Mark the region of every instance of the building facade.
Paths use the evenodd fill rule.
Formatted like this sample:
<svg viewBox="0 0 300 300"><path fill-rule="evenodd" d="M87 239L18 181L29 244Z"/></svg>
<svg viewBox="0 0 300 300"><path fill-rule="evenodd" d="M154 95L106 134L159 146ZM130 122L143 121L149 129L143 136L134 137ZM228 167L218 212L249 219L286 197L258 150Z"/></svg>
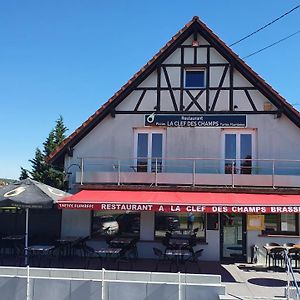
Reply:
<svg viewBox="0 0 300 300"><path fill-rule="evenodd" d="M256 244L260 247L263 260L263 245L268 242L299 242L299 212L300 202L298 198L300 183L300 117L298 112L243 61L203 23L195 17L170 40L162 49L109 100L72 134L63 143L48 159L54 164L63 163L70 191L80 195L73 206L62 203L62 235L91 235L94 243L103 243L106 235L117 234L139 237L138 248L140 257L153 257L152 247L163 247L162 239L167 231L196 230L197 247L203 248L203 260L251 260L251 247ZM83 205L74 207L80 200Z"/></svg>

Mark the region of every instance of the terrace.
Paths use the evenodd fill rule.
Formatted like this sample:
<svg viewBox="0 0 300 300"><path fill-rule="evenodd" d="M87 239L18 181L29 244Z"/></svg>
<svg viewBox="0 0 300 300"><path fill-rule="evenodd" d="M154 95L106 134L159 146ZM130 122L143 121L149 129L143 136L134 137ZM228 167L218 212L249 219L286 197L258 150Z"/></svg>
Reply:
<svg viewBox="0 0 300 300"><path fill-rule="evenodd" d="M231 159L207 158L184 158L180 157L172 158L143 158L88 157L78 157L78 163L69 166L66 173L67 179L70 183L82 185L93 184L132 185L132 184L156 186L189 186L194 187L201 186L238 187L289 188L300 188L300 160L270 159Z"/></svg>

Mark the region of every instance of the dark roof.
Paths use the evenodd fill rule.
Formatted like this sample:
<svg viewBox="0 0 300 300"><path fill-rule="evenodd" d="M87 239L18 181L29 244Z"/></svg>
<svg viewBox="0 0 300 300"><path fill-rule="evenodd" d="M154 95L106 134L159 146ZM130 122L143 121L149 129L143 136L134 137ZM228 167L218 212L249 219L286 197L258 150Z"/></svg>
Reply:
<svg viewBox="0 0 300 300"><path fill-rule="evenodd" d="M135 88L149 75L154 71L157 65L165 60L169 55L173 53L180 44L187 38L196 31L198 32L222 55L248 80L283 113L300 128L300 113L280 95L255 72L240 58L202 22L195 16L192 20L185 25L178 33L174 35L158 53L154 55L152 59L145 65L118 91L91 116L67 138L48 156L47 161L51 163L57 163L63 161L64 155L67 151L73 147L85 136L123 100Z"/></svg>

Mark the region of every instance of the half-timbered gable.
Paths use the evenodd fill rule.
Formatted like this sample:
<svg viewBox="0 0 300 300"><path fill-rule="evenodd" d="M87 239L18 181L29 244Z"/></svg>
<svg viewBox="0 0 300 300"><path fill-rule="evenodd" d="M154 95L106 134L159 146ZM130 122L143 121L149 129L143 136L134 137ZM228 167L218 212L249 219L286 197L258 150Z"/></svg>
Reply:
<svg viewBox="0 0 300 300"><path fill-rule="evenodd" d="M275 108L269 100L248 80L225 58L219 53L217 49L213 46L198 33L196 36L192 33L185 41L178 45L174 51L163 61L156 66L155 70L142 81L132 92L129 97L125 99L115 108L117 113L133 113L140 114L156 112L157 113L183 113L187 114L200 113L202 114L247 112L248 113L274 113ZM203 72L203 85L199 87L192 87L186 86L186 75L190 72ZM267 102L270 104L268 112L263 108L267 106Z"/></svg>

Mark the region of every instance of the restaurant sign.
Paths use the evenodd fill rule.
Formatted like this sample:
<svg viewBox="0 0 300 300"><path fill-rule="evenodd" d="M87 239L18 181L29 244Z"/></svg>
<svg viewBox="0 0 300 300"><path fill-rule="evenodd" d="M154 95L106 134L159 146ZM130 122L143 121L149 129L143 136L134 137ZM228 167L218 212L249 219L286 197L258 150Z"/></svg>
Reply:
<svg viewBox="0 0 300 300"><path fill-rule="evenodd" d="M300 206L233 206L222 206L214 205L216 206L194 205L169 205L161 204L163 205L155 204L133 204L111 203L72 203L60 202L57 206L61 209L69 209L92 210L101 210L105 211L109 210L132 211L143 211L166 212L191 212L195 213L199 212L208 213L255 213L259 214L264 213L300 213Z"/></svg>
<svg viewBox="0 0 300 300"><path fill-rule="evenodd" d="M216 114L194 115L181 115L157 114L153 113L150 115L145 115L145 119L144 122L145 126L154 126L177 127L192 127L215 128L219 127L224 128L242 128L246 127L246 115L220 115Z"/></svg>

